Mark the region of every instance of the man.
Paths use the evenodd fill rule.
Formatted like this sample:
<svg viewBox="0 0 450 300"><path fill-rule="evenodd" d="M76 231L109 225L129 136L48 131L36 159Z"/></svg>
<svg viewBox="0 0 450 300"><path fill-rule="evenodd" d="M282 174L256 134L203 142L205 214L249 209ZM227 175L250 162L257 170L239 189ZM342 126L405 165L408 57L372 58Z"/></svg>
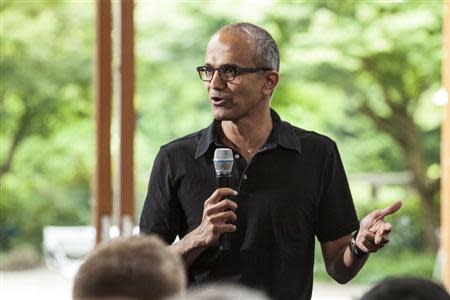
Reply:
<svg viewBox="0 0 450 300"><path fill-rule="evenodd" d="M171 247L182 256L187 267L190 284L208 281L231 281L262 289L275 299L311 299L315 235L320 240L327 271L338 282L345 283L355 276L367 259L367 253L376 251L387 243L391 225L384 222L383 217L400 209L400 202L380 211L373 212L358 223L344 170L335 143L327 137L295 127L283 121L270 107L270 98L279 80L279 51L273 38L263 29L249 23L240 23L226 26L213 35L207 46L205 65L197 68L209 96L214 122L207 128L162 146L155 161L150 179L148 193L143 209L140 222L141 231L157 233L171 244L177 235L182 239ZM232 148L235 158L232 174L233 181L232 188L215 189L215 176L212 161L214 150L219 147ZM217 245L220 235L231 231L231 251L221 251ZM353 231L359 232L351 239Z"/></svg>
<svg viewBox="0 0 450 300"><path fill-rule="evenodd" d="M156 235L125 238L118 238L99 246L87 259L80 268L74 280L73 295L73 300L116 299L128 299L157 300L180 295L184 292L186 284L185 270L181 259L173 253Z"/></svg>

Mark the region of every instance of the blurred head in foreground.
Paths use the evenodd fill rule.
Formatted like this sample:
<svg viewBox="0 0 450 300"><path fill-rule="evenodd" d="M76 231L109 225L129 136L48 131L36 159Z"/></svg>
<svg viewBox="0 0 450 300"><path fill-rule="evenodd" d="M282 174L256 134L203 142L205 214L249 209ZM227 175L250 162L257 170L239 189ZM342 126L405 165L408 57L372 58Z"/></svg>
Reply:
<svg viewBox="0 0 450 300"><path fill-rule="evenodd" d="M100 246L90 255L80 268L75 278L73 290L73 300L110 299L135 299L156 300L178 295L184 291L186 284L186 276L183 264L180 257L170 251L168 247L157 237L153 235L147 236L142 235L137 237L123 238L118 238Z"/></svg>
<svg viewBox="0 0 450 300"><path fill-rule="evenodd" d="M410 277L402 277L398 278L389 278L384 280L375 286L364 295L360 300L450 300L449 294L445 291L443 287L437 284L432 281L420 278Z"/></svg>
<svg viewBox="0 0 450 300"><path fill-rule="evenodd" d="M254 300L270 300L263 292L259 291L243 286L235 284L229 284L217 283L215 284L208 284L200 285L196 287L189 289L185 296L179 297L170 298L170 300L233 300L237 299Z"/></svg>

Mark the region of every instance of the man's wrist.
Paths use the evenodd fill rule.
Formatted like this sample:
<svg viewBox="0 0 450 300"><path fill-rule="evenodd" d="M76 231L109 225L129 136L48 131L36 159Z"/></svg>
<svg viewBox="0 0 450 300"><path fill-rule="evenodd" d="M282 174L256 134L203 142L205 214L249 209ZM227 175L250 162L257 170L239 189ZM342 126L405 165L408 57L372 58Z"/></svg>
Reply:
<svg viewBox="0 0 450 300"><path fill-rule="evenodd" d="M356 238L358 234L359 231L356 231L352 236L349 242L349 246L348 244L349 249L353 256L360 259L365 257L369 254L366 252L365 252L357 246L356 242Z"/></svg>
<svg viewBox="0 0 450 300"><path fill-rule="evenodd" d="M183 239L185 240L186 246L189 250L192 250L200 248L206 248L206 246L202 238L202 236L197 227L196 229L195 229L184 237Z"/></svg>

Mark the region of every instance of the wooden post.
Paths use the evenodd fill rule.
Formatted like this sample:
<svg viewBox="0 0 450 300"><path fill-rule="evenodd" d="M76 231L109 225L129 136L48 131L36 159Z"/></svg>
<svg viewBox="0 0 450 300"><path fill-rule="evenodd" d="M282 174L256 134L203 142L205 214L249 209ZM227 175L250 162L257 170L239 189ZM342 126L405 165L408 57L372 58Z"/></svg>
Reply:
<svg viewBox="0 0 450 300"><path fill-rule="evenodd" d="M444 15L443 38L444 45L442 71L442 80L443 86L447 92L447 103L444 107L444 120L442 125L441 152L441 234L442 280L445 287L450 291L450 101L449 97L450 89L450 1L444 1Z"/></svg>
<svg viewBox="0 0 450 300"><path fill-rule="evenodd" d="M134 4L133 0L122 0L120 3L120 35L119 39L120 43L120 110L120 162L119 166L120 188L120 219L122 231L124 235L131 234L129 225L134 225L134 172L133 168L134 146L135 115L134 106L134 33L133 14Z"/></svg>
<svg viewBox="0 0 450 300"><path fill-rule="evenodd" d="M96 5L96 24L95 79L95 112L96 134L96 160L94 186L94 222L96 229L96 242L98 243L101 239L103 230L101 225L103 216L111 217L112 212L112 195L111 162L110 140L112 89L112 40L111 36L112 30L112 21L111 4L110 0L97 0Z"/></svg>

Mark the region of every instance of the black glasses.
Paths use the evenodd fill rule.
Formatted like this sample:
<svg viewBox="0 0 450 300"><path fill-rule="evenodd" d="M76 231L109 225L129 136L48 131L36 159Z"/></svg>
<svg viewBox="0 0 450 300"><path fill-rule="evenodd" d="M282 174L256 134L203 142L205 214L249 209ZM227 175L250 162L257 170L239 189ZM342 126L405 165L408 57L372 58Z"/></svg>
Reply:
<svg viewBox="0 0 450 300"><path fill-rule="evenodd" d="M209 66L200 66L196 68L200 77L200 79L207 82L211 81L214 75L215 71L218 71L220 79L224 81L230 82L234 80L236 76L246 73L254 73L260 71L264 71L271 70L271 68L242 68L235 65L226 64L220 66L216 68Z"/></svg>

